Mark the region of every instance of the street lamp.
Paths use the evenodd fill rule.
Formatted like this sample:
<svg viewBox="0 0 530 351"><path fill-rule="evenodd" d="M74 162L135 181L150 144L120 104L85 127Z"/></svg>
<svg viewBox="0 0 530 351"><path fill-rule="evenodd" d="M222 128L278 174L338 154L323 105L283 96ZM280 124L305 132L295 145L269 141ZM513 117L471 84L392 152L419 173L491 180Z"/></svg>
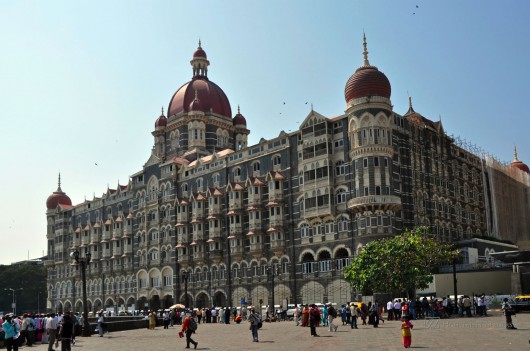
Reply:
<svg viewBox="0 0 530 351"><path fill-rule="evenodd" d="M79 264L81 267L82 278L83 298L83 308L84 314L83 323L82 336L87 337L91 337L90 325L88 319L88 306L87 299L86 276L86 268L91 260L91 253L87 252L84 258L81 258L79 251L75 250L70 253L70 257L75 260L75 264Z"/></svg>
<svg viewBox="0 0 530 351"><path fill-rule="evenodd" d="M186 308L189 308L189 299L187 291L188 281L189 276L189 272L187 271L183 271L182 276L183 281L184 279L185 287L185 304Z"/></svg>
<svg viewBox="0 0 530 351"><path fill-rule="evenodd" d="M15 289L11 288L5 288L4 290L8 291L9 289L12 293L12 305L13 313L16 317L16 307L15 292L18 291L23 290L23 288L19 288Z"/></svg>
<svg viewBox="0 0 530 351"><path fill-rule="evenodd" d="M274 277L279 275L278 267L276 265L272 265L267 268L267 273L270 277L271 275L272 285L272 304L273 316L274 316L276 312L275 307L275 296L274 287L275 289Z"/></svg>

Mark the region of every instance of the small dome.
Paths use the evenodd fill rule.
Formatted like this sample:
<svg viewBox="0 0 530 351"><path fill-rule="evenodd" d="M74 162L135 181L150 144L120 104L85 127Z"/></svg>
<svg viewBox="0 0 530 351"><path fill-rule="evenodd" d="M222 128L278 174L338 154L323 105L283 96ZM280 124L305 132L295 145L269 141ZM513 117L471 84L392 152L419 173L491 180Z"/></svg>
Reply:
<svg viewBox="0 0 530 351"><path fill-rule="evenodd" d="M60 183L60 174L59 176L58 189L49 196L46 201L46 206L48 210L50 210L54 209L60 204L67 205L71 206L72 204L71 199L61 190Z"/></svg>
<svg viewBox="0 0 530 351"><path fill-rule="evenodd" d="M518 159L517 154L517 150L514 146L514 159L509 166L509 168L517 168L522 171L528 173L526 174L530 174L530 170L528 166L524 163Z"/></svg>
<svg viewBox="0 0 530 351"><path fill-rule="evenodd" d="M162 112L160 116L158 118L155 123L155 128L162 127L166 127L167 125L167 118L165 117L163 108L162 107Z"/></svg>
<svg viewBox="0 0 530 351"><path fill-rule="evenodd" d="M199 39L199 45L195 52L194 51L193 57L196 58L207 58L207 56L205 52L202 48L201 46L201 42Z"/></svg>
<svg viewBox="0 0 530 351"><path fill-rule="evenodd" d="M246 125L247 125L245 117L240 113L240 108L238 105L238 113L234 116L233 121L233 126L242 125L246 127Z"/></svg>
<svg viewBox="0 0 530 351"><path fill-rule="evenodd" d="M200 111L204 112L202 108L202 106L198 97L198 93L196 89L195 93L195 97L193 101L189 104L189 107L188 111Z"/></svg>

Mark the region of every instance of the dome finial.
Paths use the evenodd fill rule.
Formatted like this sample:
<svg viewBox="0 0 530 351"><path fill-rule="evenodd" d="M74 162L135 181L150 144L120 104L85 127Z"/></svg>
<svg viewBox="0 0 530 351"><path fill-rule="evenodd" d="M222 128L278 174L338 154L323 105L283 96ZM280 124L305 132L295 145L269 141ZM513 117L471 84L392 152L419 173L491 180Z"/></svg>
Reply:
<svg viewBox="0 0 530 351"><path fill-rule="evenodd" d="M61 188L61 175L59 171L58 178L58 187L57 191L62 191Z"/></svg>
<svg viewBox="0 0 530 351"><path fill-rule="evenodd" d="M368 54L366 38L365 32L363 30L363 42L364 52L363 50L364 61L363 66L367 67L371 66L370 65L368 58Z"/></svg>
<svg viewBox="0 0 530 351"><path fill-rule="evenodd" d="M161 112L161 116L164 116L164 108L162 105Z"/></svg>
<svg viewBox="0 0 530 351"><path fill-rule="evenodd" d="M238 114L240 114L240 106L238 103Z"/></svg>
<svg viewBox="0 0 530 351"><path fill-rule="evenodd" d="M518 158L516 145L514 145L514 162L519 162Z"/></svg>
<svg viewBox="0 0 530 351"><path fill-rule="evenodd" d="M198 47L201 48L201 40L199 37Z"/></svg>

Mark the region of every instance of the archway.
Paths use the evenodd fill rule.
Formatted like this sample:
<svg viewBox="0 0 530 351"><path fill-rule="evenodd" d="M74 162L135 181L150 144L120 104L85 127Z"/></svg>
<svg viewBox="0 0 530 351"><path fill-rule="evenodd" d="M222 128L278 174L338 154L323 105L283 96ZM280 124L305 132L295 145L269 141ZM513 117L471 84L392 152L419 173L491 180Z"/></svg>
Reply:
<svg viewBox="0 0 530 351"><path fill-rule="evenodd" d="M95 312L99 311L103 309L103 305L101 301L102 300L97 299L94 303L94 307L93 311Z"/></svg>
<svg viewBox="0 0 530 351"><path fill-rule="evenodd" d="M81 300L78 300L75 305L75 311L78 312L83 312L83 304Z"/></svg>
<svg viewBox="0 0 530 351"><path fill-rule="evenodd" d="M160 295L153 295L150 300L149 303L149 308L154 311L158 311L161 307Z"/></svg>
<svg viewBox="0 0 530 351"><path fill-rule="evenodd" d="M213 301L214 306L219 307L221 307L226 306L227 300L226 296L223 292L219 291L216 291L214 297L214 303Z"/></svg>
<svg viewBox="0 0 530 351"><path fill-rule="evenodd" d="M66 301L64 305L64 312L71 312L72 310L72 306L70 301Z"/></svg>
<svg viewBox="0 0 530 351"><path fill-rule="evenodd" d="M144 296L143 296L138 299L137 310L147 311L149 308L149 304L146 297Z"/></svg>
<svg viewBox="0 0 530 351"><path fill-rule="evenodd" d="M135 299L133 297L129 297L127 300L126 307L127 311L133 310L131 311L133 312L138 308L135 304Z"/></svg>
<svg viewBox="0 0 530 351"><path fill-rule="evenodd" d="M163 308L166 309L167 309L174 304L172 295L165 295L163 301Z"/></svg>
<svg viewBox="0 0 530 351"><path fill-rule="evenodd" d="M203 308L208 307L209 302L209 298L207 294L203 292L202 292L198 294L196 299L196 303L195 307L199 308Z"/></svg>
<svg viewBox="0 0 530 351"><path fill-rule="evenodd" d="M57 301L55 308L56 312L59 313L63 313L64 311L63 307L63 303L61 301Z"/></svg>

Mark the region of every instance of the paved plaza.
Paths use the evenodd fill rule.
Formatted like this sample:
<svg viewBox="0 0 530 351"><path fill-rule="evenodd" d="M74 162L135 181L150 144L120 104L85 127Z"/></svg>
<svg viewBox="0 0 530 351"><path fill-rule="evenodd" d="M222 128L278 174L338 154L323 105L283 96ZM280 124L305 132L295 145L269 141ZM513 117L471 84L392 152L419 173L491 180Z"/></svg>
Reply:
<svg viewBox="0 0 530 351"><path fill-rule="evenodd" d="M322 350L402 350L400 322L391 321L380 325L377 329L370 326L360 326L356 331L339 323L338 332L329 332L327 328L321 327L317 329L320 338L311 337L309 328L296 327L294 322L265 323L259 334L260 343L253 343L248 322L227 325L221 324L200 324L194 338L199 342L197 350L273 350L284 351L307 350L311 347ZM498 313L488 317L456 318L437 320L413 320L414 328L412 334L412 348L449 351L458 350L484 351L491 350L530 350L530 314L520 314L514 317L514 324L519 330L505 330L504 317ZM185 338L179 339L178 334L180 327L176 326L168 330L158 327L153 331L144 329L110 333L101 338L96 335L89 338L78 337L78 341L73 350L83 351L96 350L128 351L135 350L184 350ZM39 345L32 350L46 350L46 345ZM31 349L25 346L25 350Z"/></svg>

